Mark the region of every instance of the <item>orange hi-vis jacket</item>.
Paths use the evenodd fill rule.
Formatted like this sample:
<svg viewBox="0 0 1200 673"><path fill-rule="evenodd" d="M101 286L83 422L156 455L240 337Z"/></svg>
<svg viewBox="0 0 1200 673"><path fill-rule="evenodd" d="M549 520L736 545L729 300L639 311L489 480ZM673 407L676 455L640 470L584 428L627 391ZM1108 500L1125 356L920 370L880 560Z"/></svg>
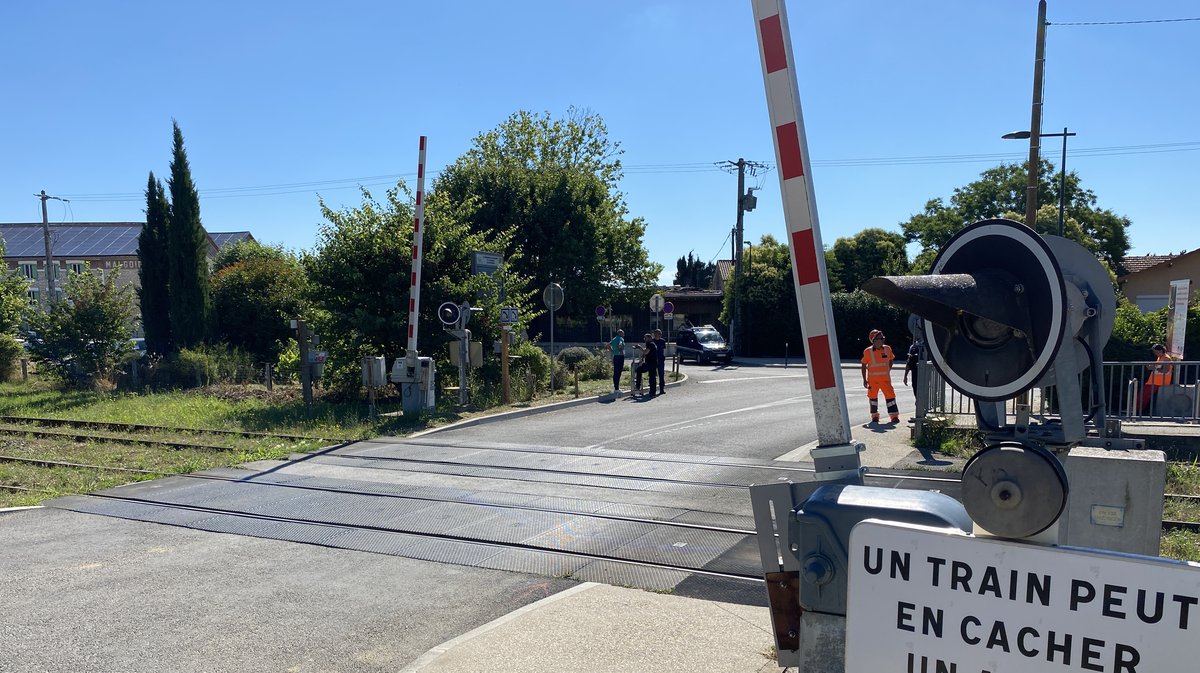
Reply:
<svg viewBox="0 0 1200 673"><path fill-rule="evenodd" d="M867 374L868 382L890 382L890 366L895 357L890 345L885 344L878 351L871 346L864 350L861 362L867 366Z"/></svg>
<svg viewBox="0 0 1200 673"><path fill-rule="evenodd" d="M1172 367L1169 365L1157 364L1153 366L1153 372L1150 377L1149 384L1156 386L1168 386L1171 382L1171 371ZM1170 362L1176 359L1174 355L1169 353L1165 353L1157 358L1156 363Z"/></svg>

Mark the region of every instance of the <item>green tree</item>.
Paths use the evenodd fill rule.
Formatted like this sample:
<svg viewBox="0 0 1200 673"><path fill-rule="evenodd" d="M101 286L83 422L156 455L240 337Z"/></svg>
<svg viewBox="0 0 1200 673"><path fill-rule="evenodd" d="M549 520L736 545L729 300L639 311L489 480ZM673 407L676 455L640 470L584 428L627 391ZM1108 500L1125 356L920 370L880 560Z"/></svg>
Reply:
<svg viewBox="0 0 1200 673"><path fill-rule="evenodd" d="M927 201L922 212L912 216L902 227L906 241L919 243L922 249L913 265L913 272L923 273L930 267L936 254L957 231L980 220L1006 216L1023 222L1027 193L1027 177L1026 164L1002 164L981 173L980 179L954 190L948 205L938 198ZM1097 208L1097 196L1090 190L1084 189L1077 174L1071 171L1066 175L1064 236L1085 246L1114 269L1129 250L1128 228L1131 224L1128 218L1117 215L1110 210ZM1042 160L1039 170L1037 232L1044 234L1058 234L1059 174L1048 161Z"/></svg>
<svg viewBox="0 0 1200 673"><path fill-rule="evenodd" d="M16 270L0 269L0 334L6 333L10 334L14 333L21 323L21 318L28 305L27 293L28 289L28 283ZM0 257L4 256L6 252L5 240L0 236Z"/></svg>
<svg viewBox="0 0 1200 673"><path fill-rule="evenodd" d="M171 214L171 209L162 184L151 171L146 191L146 221L139 236L138 252L140 287L138 291L146 348L149 353L165 355L172 351L170 311L167 229Z"/></svg>
<svg viewBox="0 0 1200 673"><path fill-rule="evenodd" d="M90 268L81 273L71 274L67 279L65 293L67 301L53 302L45 312L30 311L28 319L32 334L29 343L31 356L49 370L64 380L82 386L111 379L117 369L132 353L131 330L135 301L130 288L118 282L119 271L110 273L102 280Z"/></svg>
<svg viewBox="0 0 1200 673"><path fill-rule="evenodd" d="M241 260L223 266L214 273L211 280L214 312L221 340L252 355L256 362L275 363L293 333L290 327L290 320L305 313L304 297L307 289L307 278L298 260L286 256L246 255Z"/></svg>
<svg viewBox="0 0 1200 673"><path fill-rule="evenodd" d="M171 210L167 230L167 238L171 335L176 347L185 348L196 346L208 338L211 326L211 305L208 282L208 237L201 224L199 200L191 175L182 133L177 122L173 122L173 158L170 166L171 174L168 184L171 195Z"/></svg>
<svg viewBox="0 0 1200 673"><path fill-rule="evenodd" d="M673 281L673 285L700 288L707 288L710 284L716 269L715 264L706 263L697 258L689 251L688 256L677 259L677 270Z"/></svg>
<svg viewBox="0 0 1200 673"><path fill-rule="evenodd" d="M618 185L621 175L619 143L610 140L601 117L572 110L565 120L521 111L511 116L497 128L477 136L471 149L441 173L432 191L457 207L471 202L467 223L472 233L493 237L499 232L513 232L505 251L513 270L532 279L536 287L559 281L567 291L563 316L577 315L605 301L613 288L643 288L647 297L663 267L650 261L643 243L646 221L630 217Z"/></svg>
<svg viewBox="0 0 1200 673"><path fill-rule="evenodd" d="M254 240L247 239L233 242L227 244L219 250L212 263L212 275L225 268L244 261L272 260L290 262L299 262L298 256L280 245L265 245Z"/></svg>
<svg viewBox="0 0 1200 673"><path fill-rule="evenodd" d="M734 280L727 286L721 320L727 322L732 316L733 293L741 291L746 323L745 343L750 355L782 355L785 351L795 357L803 356L804 344L792 275L790 249L767 234L754 246L752 259L741 282ZM860 291L848 292L833 292L830 297L838 346L842 357L856 359L867 345L866 336L870 329L882 329L897 349L907 346L906 313L879 299Z"/></svg>
<svg viewBox="0 0 1200 673"><path fill-rule="evenodd" d="M302 260L309 276L312 324L322 338L322 348L330 353L325 375L332 385L344 391L358 390L360 358L370 355L383 355L390 359L404 355L407 344L413 213L411 199L403 184L388 191L385 204L378 203L365 189L361 206L335 211L320 203L326 222L319 227L316 248ZM418 341L419 353L447 359L445 345L449 340L435 314L441 302L466 300L484 310L472 317L473 338L499 337L499 310L501 303L520 307L523 322L535 315L528 278L508 268L496 276L471 275L469 254L473 251L503 252L511 243L511 231L471 233L467 225L474 202L454 203L434 193L426 203Z"/></svg>
<svg viewBox="0 0 1200 673"><path fill-rule="evenodd" d="M830 252L837 261L838 285L842 288L852 291L860 287L862 283L872 277L880 275L902 275L908 272L910 266L907 258L906 241L902 235L875 228L868 228L851 237L844 237L836 240ZM827 264L827 273L833 286L834 275Z"/></svg>

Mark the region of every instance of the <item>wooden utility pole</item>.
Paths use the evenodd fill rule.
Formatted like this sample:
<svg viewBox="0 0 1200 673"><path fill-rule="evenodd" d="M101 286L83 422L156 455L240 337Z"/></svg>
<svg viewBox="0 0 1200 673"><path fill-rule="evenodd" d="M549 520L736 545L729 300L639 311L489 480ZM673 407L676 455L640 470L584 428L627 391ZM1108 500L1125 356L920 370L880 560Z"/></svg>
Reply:
<svg viewBox="0 0 1200 673"><path fill-rule="evenodd" d="M47 306L55 299L56 291L56 280L53 268L52 241L49 226L46 200L54 199L66 202L69 200L47 195L46 190L41 190L40 194L35 195L41 202L45 257L45 270L47 282L47 296L42 305Z"/></svg>
<svg viewBox="0 0 1200 673"><path fill-rule="evenodd" d="M1040 146L1043 99L1043 78L1045 55L1045 37L1047 0L1039 0L1035 53L1034 85L1030 129L1030 147L1029 151L1025 222L1028 227L1036 231L1036 222L1038 206L1037 198L1040 164Z"/></svg>
<svg viewBox="0 0 1200 673"><path fill-rule="evenodd" d="M313 402L311 368L309 361L309 332L304 319L297 319L292 321L296 330L299 350L299 364L303 398L307 412L310 411Z"/></svg>

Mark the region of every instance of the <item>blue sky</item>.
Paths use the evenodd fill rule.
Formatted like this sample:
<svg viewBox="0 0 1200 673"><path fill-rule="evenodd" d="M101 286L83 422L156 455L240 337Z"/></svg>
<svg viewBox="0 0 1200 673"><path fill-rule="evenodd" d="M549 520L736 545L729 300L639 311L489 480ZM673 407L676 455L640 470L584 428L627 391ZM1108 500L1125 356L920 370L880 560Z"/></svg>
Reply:
<svg viewBox="0 0 1200 673"><path fill-rule="evenodd" d="M713 164L740 158L773 163L774 156L749 0L522 0L518 2L229 2L0 2L0 215L0 221L40 221L39 189L72 201L50 203L50 221L140 221L147 173L167 178L173 117L183 129L206 228L212 231L250 230L261 241L311 249L320 221L317 194L335 207L359 204L358 183L380 193L399 176L415 178L418 136L429 136L428 169L434 173L467 151L473 138L521 109L561 116L572 106L600 114L624 150L624 191L631 214L647 219L646 246L669 282L677 258L691 251L704 261L729 257L728 234L735 220L736 178ZM1037 2L1033 0L949 0L790 2L788 8L824 243L873 226L895 231L930 198L944 197L1001 161L1022 161L1027 143L999 139L1004 132L1029 128ZM1043 132L1072 129L1067 163L1105 207L1132 219L1132 254L1165 253L1200 247L1194 191L1200 182L1200 85L1200 21L1078 26L1054 24L1200 18L1195 1L1050 0ZM772 171L747 181L761 187L757 209L745 218L746 241L785 233L776 172ZM1057 167L1061 146L1050 137L1042 151Z"/></svg>

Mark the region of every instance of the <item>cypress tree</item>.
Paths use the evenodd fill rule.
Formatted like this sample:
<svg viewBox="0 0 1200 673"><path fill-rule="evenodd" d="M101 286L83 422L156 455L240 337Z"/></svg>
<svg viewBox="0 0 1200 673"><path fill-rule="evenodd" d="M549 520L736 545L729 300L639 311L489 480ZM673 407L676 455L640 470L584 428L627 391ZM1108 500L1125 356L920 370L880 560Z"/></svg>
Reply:
<svg viewBox="0 0 1200 673"><path fill-rule="evenodd" d="M207 235L201 224L198 196L191 177L182 133L177 122L173 121L174 137L173 158L170 166L171 174L168 183L171 196L171 206L167 229L169 306L170 327L175 346L181 348L193 347L205 341L209 334L211 307L208 282Z"/></svg>
<svg viewBox="0 0 1200 673"><path fill-rule="evenodd" d="M172 350L171 328L169 315L167 226L170 215L170 207L162 183L150 172L146 193L146 222L139 236L138 256L140 264L139 273L140 281L139 298L147 352L164 356Z"/></svg>

